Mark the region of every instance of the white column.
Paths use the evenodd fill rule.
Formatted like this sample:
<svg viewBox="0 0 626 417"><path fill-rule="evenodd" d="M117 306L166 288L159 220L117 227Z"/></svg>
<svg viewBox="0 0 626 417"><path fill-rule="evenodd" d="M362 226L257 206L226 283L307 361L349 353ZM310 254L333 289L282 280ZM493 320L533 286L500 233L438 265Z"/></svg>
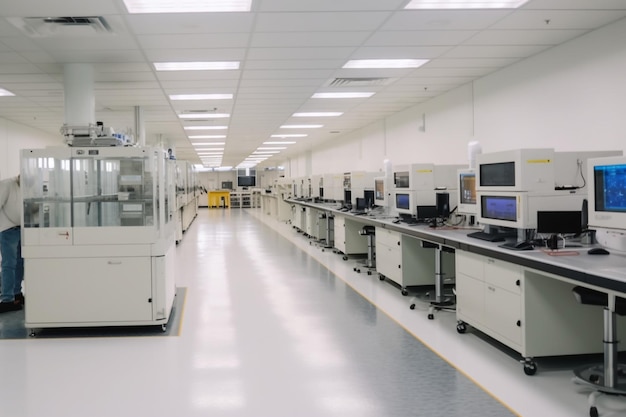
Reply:
<svg viewBox="0 0 626 417"><path fill-rule="evenodd" d="M134 109L135 121L135 132L136 136L135 140L137 145L141 146L145 146L145 139L144 116L142 107L136 105Z"/></svg>
<svg viewBox="0 0 626 417"><path fill-rule="evenodd" d="M82 64L70 63L64 66L65 119L65 123L69 126L86 126L90 124L95 124L95 104L93 67L88 64Z"/></svg>

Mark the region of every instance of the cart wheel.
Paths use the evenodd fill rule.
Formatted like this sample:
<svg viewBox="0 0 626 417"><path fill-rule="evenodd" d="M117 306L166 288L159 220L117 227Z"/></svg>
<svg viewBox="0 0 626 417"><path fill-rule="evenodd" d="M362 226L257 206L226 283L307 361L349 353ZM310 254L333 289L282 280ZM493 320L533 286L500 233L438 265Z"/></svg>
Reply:
<svg viewBox="0 0 626 417"><path fill-rule="evenodd" d="M408 307L412 310L414 310L416 306L415 304L412 304Z"/></svg>
<svg viewBox="0 0 626 417"><path fill-rule="evenodd" d="M385 276L383 274L379 274L379 280L383 281L385 280Z"/></svg>
<svg viewBox="0 0 626 417"><path fill-rule="evenodd" d="M342 258L344 261L348 260L348 257L344 255Z"/></svg>
<svg viewBox="0 0 626 417"><path fill-rule="evenodd" d="M430 313L432 314L428 314L428 319L430 320L434 320L434 314Z"/></svg>
<svg viewBox="0 0 626 417"><path fill-rule="evenodd" d="M356 273L357 269L356 267L355 267L353 267L353 271L355 271Z"/></svg>
<svg viewBox="0 0 626 417"><path fill-rule="evenodd" d="M162 332L166 332L167 328L167 325L166 324L162 324L161 327Z"/></svg>
<svg viewBox="0 0 626 417"><path fill-rule="evenodd" d="M526 362L524 365L524 373L529 376L535 375L537 371L537 366L535 362L529 361L531 362Z"/></svg>
<svg viewBox="0 0 626 417"><path fill-rule="evenodd" d="M590 408L589 413L590 417L598 417L599 415L597 407L594 406Z"/></svg>
<svg viewBox="0 0 626 417"><path fill-rule="evenodd" d="M361 272L360 269L355 269L356 272L359 273Z"/></svg>
<svg viewBox="0 0 626 417"><path fill-rule="evenodd" d="M407 290L403 288L401 291L401 293L403 296L407 296L408 295L408 291Z"/></svg>
<svg viewBox="0 0 626 417"><path fill-rule="evenodd" d="M372 272L371 271L367 271L367 275L372 275Z"/></svg>
<svg viewBox="0 0 626 417"><path fill-rule="evenodd" d="M29 334L30 337L36 337L36 334L34 330L31 330Z"/></svg>
<svg viewBox="0 0 626 417"><path fill-rule="evenodd" d="M458 323L456 328L458 333L462 334L466 332L467 330L467 325L464 323Z"/></svg>

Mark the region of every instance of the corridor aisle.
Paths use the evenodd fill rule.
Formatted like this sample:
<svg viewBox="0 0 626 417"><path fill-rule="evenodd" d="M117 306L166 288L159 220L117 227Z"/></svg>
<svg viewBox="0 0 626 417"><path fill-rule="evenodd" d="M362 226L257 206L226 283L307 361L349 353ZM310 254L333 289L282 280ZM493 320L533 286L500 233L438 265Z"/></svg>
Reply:
<svg viewBox="0 0 626 417"><path fill-rule="evenodd" d="M186 289L179 335L165 336L45 338L2 340L0 415L15 417L146 417L406 417L410 416L509 417L515 414L430 350L386 311L372 305L365 297L387 303L390 297L401 297L395 288L370 276L354 274L366 285L358 293L299 246L259 220L253 211L202 209L177 248L177 285ZM421 320L434 328L451 319L442 313L433 321ZM337 268L347 268L339 256L310 247L325 257L338 259ZM419 320L420 311L410 311L404 303L401 310ZM531 414L556 417L553 413ZM495 362L511 359L494 357Z"/></svg>

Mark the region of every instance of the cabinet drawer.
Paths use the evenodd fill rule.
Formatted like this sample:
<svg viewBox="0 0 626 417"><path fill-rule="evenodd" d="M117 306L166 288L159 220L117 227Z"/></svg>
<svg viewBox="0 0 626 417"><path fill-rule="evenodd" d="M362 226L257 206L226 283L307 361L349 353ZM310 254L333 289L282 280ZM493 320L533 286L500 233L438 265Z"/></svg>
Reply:
<svg viewBox="0 0 626 417"><path fill-rule="evenodd" d="M478 255L466 252L460 251L456 251L455 258L456 270L468 276L473 277L482 281L485 273L484 270L485 257Z"/></svg>
<svg viewBox="0 0 626 417"><path fill-rule="evenodd" d="M402 261L402 252L400 248L396 246L396 247L389 246L385 244L376 244L376 258L377 262L383 260L387 262L392 263L397 265L401 265Z"/></svg>
<svg viewBox="0 0 626 417"><path fill-rule="evenodd" d="M520 351L522 344L522 327L526 323L522 323L521 308L521 296L485 283L485 307L484 316L485 324L494 332L498 335L497 339L516 350Z"/></svg>
<svg viewBox="0 0 626 417"><path fill-rule="evenodd" d="M381 244L386 245L390 247L401 247L398 243L401 239L400 234L397 232L382 228L376 228L376 244Z"/></svg>
<svg viewBox="0 0 626 417"><path fill-rule="evenodd" d="M516 294L521 294L521 288L523 276L522 267L511 263L490 258L485 258L484 271L484 279L486 283L499 287Z"/></svg>

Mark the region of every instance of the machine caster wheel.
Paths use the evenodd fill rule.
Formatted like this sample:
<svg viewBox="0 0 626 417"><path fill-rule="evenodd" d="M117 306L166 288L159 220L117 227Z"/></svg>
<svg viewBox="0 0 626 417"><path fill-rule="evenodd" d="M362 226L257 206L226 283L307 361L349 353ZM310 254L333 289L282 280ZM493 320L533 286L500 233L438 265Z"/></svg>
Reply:
<svg viewBox="0 0 626 417"><path fill-rule="evenodd" d="M537 365L533 362L526 362L524 365L524 373L529 376L535 375L537 371Z"/></svg>
<svg viewBox="0 0 626 417"><path fill-rule="evenodd" d="M368 270L367 275L372 275L372 273L373 272L369 271Z"/></svg>
<svg viewBox="0 0 626 417"><path fill-rule="evenodd" d="M162 324L161 326L161 330L162 332L166 332L167 330L167 326L166 324Z"/></svg>
<svg viewBox="0 0 626 417"><path fill-rule="evenodd" d="M407 296L408 295L408 291L406 289L402 289L401 292L401 293L403 296Z"/></svg>
<svg viewBox="0 0 626 417"><path fill-rule="evenodd" d="M432 314L428 314L428 316L427 316L429 320L434 320L434 314L430 313Z"/></svg>
<svg viewBox="0 0 626 417"><path fill-rule="evenodd" d="M467 331L467 325L464 323L458 323L456 328L458 333L463 334Z"/></svg>
<svg viewBox="0 0 626 417"><path fill-rule="evenodd" d="M30 337L36 337L36 334L34 330L31 330L31 332L29 334Z"/></svg>
<svg viewBox="0 0 626 417"><path fill-rule="evenodd" d="M408 307L412 310L414 310L416 306L415 304L412 304Z"/></svg>
<svg viewBox="0 0 626 417"><path fill-rule="evenodd" d="M355 271L356 273L357 269L356 267L355 267L353 267L353 271Z"/></svg>
<svg viewBox="0 0 626 417"><path fill-rule="evenodd" d="M325 252L325 249L320 250L323 252Z"/></svg>
<svg viewBox="0 0 626 417"><path fill-rule="evenodd" d="M355 269L356 272L359 273L361 272L360 269Z"/></svg>
<svg viewBox="0 0 626 417"><path fill-rule="evenodd" d="M348 257L344 255L342 258L345 262L346 261L348 260Z"/></svg>
<svg viewBox="0 0 626 417"><path fill-rule="evenodd" d="M597 407L594 406L590 408L589 413L590 417L598 417L599 415Z"/></svg>

